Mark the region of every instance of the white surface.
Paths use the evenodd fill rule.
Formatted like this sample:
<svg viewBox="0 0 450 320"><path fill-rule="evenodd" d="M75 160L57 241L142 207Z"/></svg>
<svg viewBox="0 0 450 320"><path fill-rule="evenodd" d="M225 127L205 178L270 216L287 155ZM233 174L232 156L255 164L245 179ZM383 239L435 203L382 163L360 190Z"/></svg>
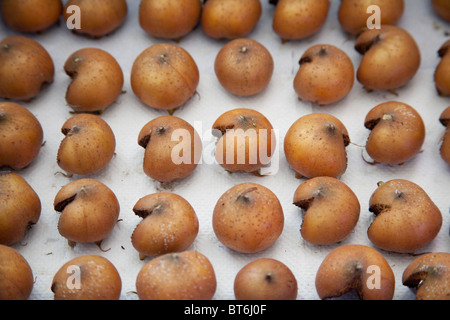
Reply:
<svg viewBox="0 0 450 320"><path fill-rule="evenodd" d="M450 223L449 211L450 169L439 156L439 139L444 129L438 121L440 114L450 103L450 99L438 97L434 88L433 73L439 61L436 50L449 38L444 34L450 27L433 13L427 0L406 0L406 11L399 25L409 31L418 42L422 55L421 68L413 80L398 92L398 96L384 92L367 93L357 81L348 97L335 105L322 108L298 101L292 86L300 57L307 48L318 43L334 44L348 53L357 69L361 56L353 49L354 42L340 28L337 18L338 1L333 1L326 24L318 34L306 40L282 44L278 36L272 31L271 20L274 8L263 0L263 14L256 28L249 36L265 45L274 56L275 70L270 86L260 95L249 98L237 98L224 91L215 77L213 66L216 54L226 42L209 39L199 27L178 44L192 54L200 69L200 82L197 95L174 114L192 123L201 123L200 133L207 135L215 119L225 111L239 107L253 108L265 114L279 132L279 146L282 146L285 132L296 119L311 112L328 112L339 118L347 127L351 139L355 144L364 145L368 133L363 124L366 113L377 104L390 100L398 100L409 104L417 109L425 121L427 134L423 152L413 160L401 166L368 165L362 160L360 147L352 144L348 148L348 169L341 179L353 189L361 202L361 215L357 226L353 233L340 244L319 247L307 243L300 237L301 211L292 204L293 193L302 181L297 179L285 160L282 148L278 149L279 171L274 175L261 178L246 174L228 174L217 164L201 164L189 178L174 184L172 191L186 198L195 209L200 221L200 230L196 240L190 249L205 253L215 268L218 283L215 299L234 299L233 283L236 273L247 263L260 257L270 257L282 261L293 271L299 286L298 299L318 299L314 283L316 271L325 256L336 246L347 244L372 245L365 234L373 216L368 210L368 201L378 182L398 178L408 179L422 186L441 210L444 220L441 231L436 239L421 251L450 251L449 227ZM130 0L128 18L123 26L110 36L97 40L90 39L72 34L63 23L40 35L31 36L45 47L53 58L56 70L54 82L32 102L22 104L35 114L43 126L46 142L38 157L30 167L20 172L38 193L42 203L42 216L22 243L14 246L30 263L36 280L30 299L54 299L50 288L53 276L63 264L74 257L86 254L99 254L109 259L119 271L123 284L121 299L136 299L135 280L140 269L148 260L141 261L130 240L134 227L142 220L131 211L138 198L157 191L157 185L143 173L142 162L144 151L137 143L138 133L144 124L156 117L168 113L150 109L139 102L131 90L129 76L134 59L147 47L163 40L150 37L138 26L138 0ZM103 172L90 176L103 182L114 191L121 205L120 221L101 246L109 251L101 252L95 244L78 244L71 249L57 231L58 214L53 209L53 199L62 186L80 177L67 178L57 173L56 154L63 135L59 132L62 125L71 115L64 97L66 88L70 80L63 70L63 64L71 53L82 47L99 47L111 53L120 63L125 76L124 94L102 116L112 127L117 139L117 155ZM226 190L236 184L249 181L259 183L271 189L279 198L284 208L285 226L281 236L271 248L256 254L242 254L231 251L219 243L212 230L211 219L215 203ZM382 252L396 275L395 299L414 299L414 294L400 283L403 269L415 258L409 255ZM17 33L0 24L0 39ZM210 152L214 142L204 142L205 152Z"/></svg>

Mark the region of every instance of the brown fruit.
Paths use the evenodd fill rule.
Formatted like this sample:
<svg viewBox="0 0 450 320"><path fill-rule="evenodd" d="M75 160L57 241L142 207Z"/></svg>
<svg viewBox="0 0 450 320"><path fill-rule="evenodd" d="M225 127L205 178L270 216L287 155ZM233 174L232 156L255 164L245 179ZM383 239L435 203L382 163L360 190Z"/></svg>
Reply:
<svg viewBox="0 0 450 320"><path fill-rule="evenodd" d="M369 6L375 5L379 7L381 16L380 25L396 25L402 17L404 12L404 0L342 0L339 7L338 16L339 22L342 28L347 32L353 35L358 35L367 29L367 21L373 13L367 12Z"/></svg>
<svg viewBox="0 0 450 320"><path fill-rule="evenodd" d="M209 0L204 3L201 19L201 25L206 35L216 39L236 39L250 34L257 24L262 14L262 6L259 0L249 0L245 1L237 0Z"/></svg>
<svg viewBox="0 0 450 320"><path fill-rule="evenodd" d="M346 238L354 229L358 221L360 214L360 204L354 192L345 184L335 178L329 177L316 177L302 183L295 191L293 201L295 205L303 209L305 212L301 228L301 234L304 239L312 244L325 245L336 243Z"/></svg>
<svg viewBox="0 0 450 320"><path fill-rule="evenodd" d="M75 6L79 7L81 17L80 18L81 25L79 29L72 29L75 33L87 35L95 38L99 38L110 34L121 26L125 21L128 11L127 3L126 0L69 0L65 5L63 13L63 19L67 22L71 18L74 13L70 10L68 10L70 6Z"/></svg>
<svg viewBox="0 0 450 320"><path fill-rule="evenodd" d="M336 47L331 45L322 44L310 47L302 56L300 60L300 67L294 80L294 88L300 100L304 100L323 105L327 105L335 103L341 100L350 93L354 83L355 73L352 61L345 52Z"/></svg>
<svg viewBox="0 0 450 320"><path fill-rule="evenodd" d="M449 51L450 45L450 40L447 40L441 47L438 52L438 55L442 58L435 71L434 78L436 88L439 95L444 97L450 95L450 49Z"/></svg>
<svg viewBox="0 0 450 320"><path fill-rule="evenodd" d="M227 247L236 251L244 253L252 253L261 251L271 246L279 237L283 231L284 223L284 216L282 207L276 195L270 190L262 185L251 183L242 183L231 188L222 195L217 202L213 212L212 223L214 231L219 241Z"/></svg>
<svg viewBox="0 0 450 320"><path fill-rule="evenodd" d="M291 270L284 264L278 260L266 258L262 258L253 261L244 266L235 277L234 286L235 299L240 300L294 300L297 298L298 290L297 280Z"/></svg>
<svg viewBox="0 0 450 320"><path fill-rule="evenodd" d="M442 223L442 215L439 209L421 187L414 183L406 180L396 179L385 183L380 183L378 188L372 195L369 202L369 210L376 215L368 230L368 237L375 246L384 250L401 253L413 253L429 244L439 233Z"/></svg>
<svg viewBox="0 0 450 320"><path fill-rule="evenodd" d="M268 119L263 115L255 110L251 109L240 108L228 111L223 114L217 119L213 125L213 133L220 135L216 150L215 157L218 163L229 172L235 172L239 171L248 172L254 172L258 170L269 163L275 149L276 141L272 126Z"/></svg>
<svg viewBox="0 0 450 320"><path fill-rule="evenodd" d="M381 104L373 108L367 115L365 119L365 127L371 131L366 144L366 150L370 157L377 163L391 164L392 165L401 164L411 159L419 153L424 143L426 132L424 123L421 117L417 111L407 104L395 101L390 101Z"/></svg>
<svg viewBox="0 0 450 320"><path fill-rule="evenodd" d="M380 29L374 29L363 32L357 39L355 44L355 48L363 57L357 71L357 80L368 90L394 90L407 84L416 74L420 66L421 60L421 56L419 48L413 37L405 30L399 27L390 25L382 25Z"/></svg>
<svg viewBox="0 0 450 320"><path fill-rule="evenodd" d="M57 164L69 175L75 174L82 175L94 174L104 168L110 162L114 155L116 145L115 136L109 125L103 119L98 116L90 114L78 114L68 119L64 124L61 131L65 136L60 145L57 156Z"/></svg>
<svg viewBox="0 0 450 320"><path fill-rule="evenodd" d="M185 251L194 241L198 233L199 227L198 217L189 202L182 197L176 194L164 192L160 192L145 196L136 203L133 209L136 215L143 218L134 231L131 237L132 244L139 253L142 261L146 256L153 257L168 253Z"/></svg>
<svg viewBox="0 0 450 320"><path fill-rule="evenodd" d="M58 22L61 15L63 6L61 0L2 0L0 3L0 11L3 19L6 24L13 29L20 32L42 32Z"/></svg>
<svg viewBox="0 0 450 320"><path fill-rule="evenodd" d="M136 58L131 71L131 86L136 96L146 105L156 109L171 110L178 108L184 104L195 94L199 81L199 71L197 66L191 55L187 51L181 47L173 44L165 43L151 45Z"/></svg>
<svg viewBox="0 0 450 320"><path fill-rule="evenodd" d="M202 148L202 143L200 137L193 127L183 119L173 116L162 116L152 120L145 125L141 130L138 137L138 144L145 149L143 164L143 169L146 175L159 182L171 182L175 180L185 178L191 174L197 166L200 160Z"/></svg>
<svg viewBox="0 0 450 320"><path fill-rule="evenodd" d="M141 28L151 35L158 38L178 40L180 39L189 33L196 27L200 20L202 8L201 0L168 0L164 1L156 0L142 0L139 9L139 21Z"/></svg>
<svg viewBox="0 0 450 320"><path fill-rule="evenodd" d="M438 252L425 254L417 258L409 264L403 273L402 279L403 285L411 288L416 289L416 300L450 300L450 254L446 252Z"/></svg>
<svg viewBox="0 0 450 320"><path fill-rule="evenodd" d="M24 300L28 299L33 289L34 281L32 269L24 257L16 250L10 247L0 244L0 300Z"/></svg>
<svg viewBox="0 0 450 320"><path fill-rule="evenodd" d="M97 48L85 48L76 51L69 56L65 63L64 68L65 72L73 79L68 87L66 93L66 101L73 110L77 112L95 112L102 111L112 104L117 98L121 94L124 81L123 73L121 67L112 55L105 51Z"/></svg>
<svg viewBox="0 0 450 320"><path fill-rule="evenodd" d="M138 275L136 281L137 294L141 300L211 300L215 293L217 284L214 270L212 265L206 256L198 252L192 251L186 251L179 253L169 253L153 259L143 266Z"/></svg>
<svg viewBox="0 0 450 320"><path fill-rule="evenodd" d="M52 59L44 47L34 40L23 36L12 36L3 39L0 43L0 97L7 99L26 101L30 101L39 94L43 85L53 82L54 74L54 65Z"/></svg>
<svg viewBox="0 0 450 320"><path fill-rule="evenodd" d="M84 255L70 260L61 267L54 276L50 290L54 293L54 300L118 300L120 297L122 286L121 278L115 266L107 259L101 256L95 255Z"/></svg>
<svg viewBox="0 0 450 320"><path fill-rule="evenodd" d="M440 153L442 158L446 163L450 165L450 134L449 136L450 128L450 107L449 107L443 111L440 117L440 123L446 127L446 129L442 139L442 143L440 149Z"/></svg>
<svg viewBox="0 0 450 320"><path fill-rule="evenodd" d="M20 242L25 236L27 231L39 220L41 212L41 202L39 197L31 186L27 182L26 180L16 173L0 173L0 244L11 245Z"/></svg>
<svg viewBox="0 0 450 320"><path fill-rule="evenodd" d="M291 40L301 40L316 34L322 27L326 21L330 6L330 0L280 0L276 2L276 7L274 12L272 25L274 32L280 36L283 42Z"/></svg>
<svg viewBox="0 0 450 320"><path fill-rule="evenodd" d="M69 183L62 187L55 197L53 206L56 211L61 213L58 224L58 230L61 235L67 239L70 246L74 246L77 243L97 243L99 246L112 230L116 224L119 216L120 206L115 194L108 187L102 183L93 179L80 179Z"/></svg>
<svg viewBox="0 0 450 320"><path fill-rule="evenodd" d="M431 0L431 3L434 10L441 18L447 21L450 21L450 4L448 0Z"/></svg>
<svg viewBox="0 0 450 320"><path fill-rule="evenodd" d="M251 39L240 38L231 41L223 46L217 55L215 61L215 73L222 86L229 92L238 96L250 96L255 95L263 91L268 85L272 76L274 68L274 64L273 59L269 51L260 43Z"/></svg>
<svg viewBox="0 0 450 320"><path fill-rule="evenodd" d="M302 117L295 122L289 129L285 137L284 144L284 149L286 158L289 164L296 172L298 176L309 178L322 176L339 177L344 174L347 168L347 156L345 148L350 143L350 139L347 130L340 120L331 115L323 113L314 113Z"/></svg>
<svg viewBox="0 0 450 320"><path fill-rule="evenodd" d="M395 286L395 279L394 274L390 266L384 257L376 250L370 247L361 245L345 245L333 249L326 257L321 264L317 272L315 282L317 293L321 299L328 299L338 297L355 290L361 300L392 300L394 296Z"/></svg>
<svg viewBox="0 0 450 320"><path fill-rule="evenodd" d="M41 148L43 141L43 132L41 124L33 114L29 110L22 106L14 103L4 102L0 102L0 168L4 167L8 167L14 170L20 170L25 168L31 164L36 158Z"/></svg>

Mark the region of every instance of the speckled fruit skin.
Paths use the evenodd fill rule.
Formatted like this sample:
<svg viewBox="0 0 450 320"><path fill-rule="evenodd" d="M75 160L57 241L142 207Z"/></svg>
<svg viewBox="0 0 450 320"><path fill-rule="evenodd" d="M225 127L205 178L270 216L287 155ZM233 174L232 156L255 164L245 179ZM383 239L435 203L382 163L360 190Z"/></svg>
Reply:
<svg viewBox="0 0 450 320"><path fill-rule="evenodd" d="M352 61L346 53L335 46L323 44L311 46L303 55L300 60L300 67L294 80L294 88L300 100L309 101L323 106L332 104L338 102L348 95L353 87L355 76L355 72Z"/></svg>
<svg viewBox="0 0 450 320"><path fill-rule="evenodd" d="M201 26L205 34L210 37L216 39L234 39L246 36L255 28L262 14L262 6L260 0L249 0L245 1L239 0L208 0L203 7L201 18Z"/></svg>
<svg viewBox="0 0 450 320"><path fill-rule="evenodd" d="M274 152L276 145L276 138L273 127L269 120L262 114L254 109L242 108L238 108L226 112L217 118L213 125L213 133L217 133L219 140L217 143L215 155L216 161L226 170L230 172L256 172L264 166L269 164Z"/></svg>
<svg viewBox="0 0 450 320"><path fill-rule="evenodd" d="M428 253L418 257L411 262L404 271L402 277L403 286L404 285L416 290L416 300L450 300L450 253L444 252L434 252L432 253Z"/></svg>
<svg viewBox="0 0 450 320"><path fill-rule="evenodd" d="M58 23L62 13L63 6L61 0L2 0L0 3L0 10L3 19L6 24L13 29L20 32L35 33L44 32L45 30Z"/></svg>
<svg viewBox="0 0 450 320"><path fill-rule="evenodd" d="M415 40L408 31L402 28L391 25L382 25L380 29L373 29L364 31L357 39L355 43L355 49L363 55L357 71L357 80L368 90L378 90L382 91L387 90L391 91L404 86L416 75L421 63L421 55L420 50Z"/></svg>
<svg viewBox="0 0 450 320"><path fill-rule="evenodd" d="M144 219L139 223L133 232L131 238L133 247L140 253L141 259L147 256L154 257L173 252L180 252L188 249L194 241L199 231L199 224L197 216L193 208L187 200L177 194L165 192L150 194L138 200L133 209L136 215Z"/></svg>
<svg viewBox="0 0 450 320"><path fill-rule="evenodd" d="M20 254L17 250L11 247L0 244L0 300L24 300L28 299L32 291L34 284L33 272L25 257Z"/></svg>
<svg viewBox="0 0 450 320"><path fill-rule="evenodd" d="M402 164L410 160L420 152L425 141L426 131L425 125L423 120L419 113L411 106L401 102L395 101L388 101L380 104L371 109L366 116L364 123L366 128L371 130L365 146L367 152L372 159L377 163L396 165Z"/></svg>
<svg viewBox="0 0 450 320"><path fill-rule="evenodd" d="M316 177L303 182L295 191L293 199L294 204L302 208L305 212L301 228L301 235L308 242L319 245L327 245L344 240L355 228L359 219L360 213L360 204L358 199L354 192L344 183L335 178L329 177Z"/></svg>
<svg viewBox="0 0 450 320"><path fill-rule="evenodd" d="M18 104L7 102L0 102L0 168L8 167L14 170L21 170L27 167L34 162L38 155L43 143L44 134L43 129L38 119L26 108Z"/></svg>
<svg viewBox="0 0 450 320"><path fill-rule="evenodd" d="M124 23L128 13L127 0L70 0L64 5L63 16L64 21L67 22L74 13L70 10L68 10L70 6L76 6L80 8L81 19L81 28L72 30L73 32L91 37L97 39L110 34L119 28Z"/></svg>
<svg viewBox="0 0 450 320"><path fill-rule="evenodd" d="M332 250L325 258L322 262L316 274L315 284L318 295L322 299L327 299L339 297L352 290L356 290L358 295L361 300L392 300L394 296L395 286L395 276L389 264L380 252L370 247L362 245L343 245ZM374 280L369 278L375 275L374 270L376 270L376 276L379 276L379 287L374 286ZM373 269L374 265L377 269Z"/></svg>
<svg viewBox="0 0 450 320"><path fill-rule="evenodd" d="M83 48L72 53L67 59L64 65L64 69L67 75L71 76L72 80L67 89L65 98L67 102L72 109L77 112L99 112L103 111L112 104L118 97L121 94L124 82L124 78L122 70L116 59L110 53L98 48Z"/></svg>
<svg viewBox="0 0 450 320"><path fill-rule="evenodd" d="M283 42L294 40L301 40L309 37L319 32L322 27L325 23L327 18L330 6L330 0L279 0L277 2L273 17L272 27L275 33L279 35Z"/></svg>
<svg viewBox="0 0 450 320"><path fill-rule="evenodd" d="M395 179L384 183L380 183L378 188L374 192L369 201L369 210L375 214L376 216L368 229L368 237L375 246L383 250L400 253L414 253L426 246L436 237L440 230L442 225L442 215L439 209L433 202L425 191L419 186L411 181L400 179Z"/></svg>
<svg viewBox="0 0 450 320"><path fill-rule="evenodd" d="M146 175L155 180L162 183L166 183L185 178L192 174L199 164L202 148L202 142L199 135L191 124L180 118L173 116L162 116L149 121L141 130L138 137L138 144L145 149L143 164L143 169ZM183 154L187 159L174 159L174 154L178 157L181 149L186 150Z"/></svg>
<svg viewBox="0 0 450 320"><path fill-rule="evenodd" d="M27 232L32 226L38 222L41 212L41 202L38 195L25 179L16 173L0 172L0 244L8 245L12 245L23 240Z"/></svg>
<svg viewBox="0 0 450 320"><path fill-rule="evenodd" d="M36 41L30 38L22 36L11 36L3 39L0 43L0 97L13 100L29 102L39 94L44 84L49 84L53 82L54 78L54 64L52 58L44 47Z"/></svg>
<svg viewBox="0 0 450 320"><path fill-rule="evenodd" d="M202 4L201 0L168 0L164 1L156 0L142 0L139 9L139 21L141 28L151 35L158 38L178 40L185 36L189 33L196 27L200 20L202 9Z"/></svg>
<svg viewBox="0 0 450 320"><path fill-rule="evenodd" d="M236 275L234 283L234 291L236 300L294 300L297 298L298 290L297 280L291 270L284 264L278 260L267 258L262 258L253 261L244 266Z"/></svg>
<svg viewBox="0 0 450 320"><path fill-rule="evenodd" d="M54 300L118 300L120 297L122 286L121 278L115 266L107 259L98 255L84 255L75 258L65 263L57 272L54 276L51 286L51 290L54 294ZM79 288L75 287L74 279L74 275L80 275ZM74 287L71 287L67 284L72 284Z"/></svg>
<svg viewBox="0 0 450 320"><path fill-rule="evenodd" d="M373 13L367 13L368 6L375 5L380 8L381 20L380 19L381 25L397 25L403 15L405 7L405 0L342 0L339 7L338 14L339 23L343 29L350 34L356 36L368 29L367 28L367 21Z"/></svg>
<svg viewBox="0 0 450 320"><path fill-rule="evenodd" d="M273 74L274 66L273 58L267 48L260 43L252 39L240 38L229 42L222 47L216 57L214 67L217 78L223 87L229 92L238 96L251 96L256 95L263 91L269 84Z"/></svg>
<svg viewBox="0 0 450 320"><path fill-rule="evenodd" d="M60 144L57 155L57 163L60 168L66 171L67 175L90 175L98 172L107 166L114 156L116 145L116 141L114 133L108 123L99 116L91 114L78 114L69 118L63 125L61 131L65 136Z"/></svg>
<svg viewBox="0 0 450 320"><path fill-rule="evenodd" d="M120 210L120 205L116 196L111 189L101 182L94 179L78 179L67 184L60 189L56 195L53 204L55 211L60 212L58 224L58 230L61 235L68 240L70 246L74 246L77 243L95 243L99 244L110 234L117 223Z"/></svg>
<svg viewBox="0 0 450 320"><path fill-rule="evenodd" d="M200 252L192 251L184 251L180 253L169 253L153 259L146 263L139 272L136 281L136 289L139 299L144 300L211 300L214 296L216 290L217 284L215 272L213 266L207 257Z"/></svg>
<svg viewBox="0 0 450 320"><path fill-rule="evenodd" d="M151 46L142 52L136 59L133 64L131 72L131 85L134 93L144 104L152 108L166 110L172 110L182 106L193 96L199 83L199 71L195 61L189 53L181 47L170 43L159 43Z"/></svg>
<svg viewBox="0 0 450 320"><path fill-rule="evenodd" d="M213 212L212 223L214 231L219 241L227 247L238 252L245 253L252 253L261 251L271 246L279 237L283 231L284 223L284 216L282 207L277 197L272 191L261 185L252 183L242 183L231 188L222 195L217 202Z"/></svg>
<svg viewBox="0 0 450 320"><path fill-rule="evenodd" d="M350 142L350 140L347 129L341 121L332 115L324 113L314 113L303 116L293 123L285 135L284 144L284 149L287 160L292 169L296 172L297 176L309 178L324 176L328 176L337 178L343 175L347 169L347 157L346 148Z"/></svg>

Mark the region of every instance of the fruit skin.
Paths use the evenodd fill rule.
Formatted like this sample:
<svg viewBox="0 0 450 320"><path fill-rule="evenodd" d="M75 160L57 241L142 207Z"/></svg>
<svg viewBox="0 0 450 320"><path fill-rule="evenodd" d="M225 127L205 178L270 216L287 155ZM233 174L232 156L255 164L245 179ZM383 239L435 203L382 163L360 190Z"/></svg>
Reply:
<svg viewBox="0 0 450 320"><path fill-rule="evenodd" d="M200 0L168 0L164 1L156 0L142 0L139 9L139 21L141 28L151 35L158 38L178 40L185 36L189 33L196 27L200 20L202 9L202 5Z"/></svg>
<svg viewBox="0 0 450 320"><path fill-rule="evenodd" d="M201 25L204 32L207 36L216 39L234 39L243 37L249 34L254 29L260 18L262 13L262 6L259 0L249 0L245 1L237 0L209 0L204 4L201 19Z"/></svg>
<svg viewBox="0 0 450 320"><path fill-rule="evenodd" d="M338 12L339 23L344 30L352 35L358 35L367 29L367 21L372 14L373 13L367 13L367 8L372 5L376 5L380 8L381 20L381 25L395 25L399 22L403 15L405 6L404 1L405 0L342 0Z"/></svg>
<svg viewBox="0 0 450 320"><path fill-rule="evenodd" d="M110 54L102 49L94 48L83 48L72 53L65 62L64 69L66 73L73 79L68 87L66 93L66 101L73 110L77 112L92 112L103 111L114 102L121 93L124 82L124 78L122 70L116 59Z"/></svg>
<svg viewBox="0 0 450 320"><path fill-rule="evenodd" d="M177 194L164 192L160 192L145 196L136 203L133 209L134 213L143 218L132 233L131 239L133 247L140 253L141 259L145 256L155 257L167 253L184 251L193 243L198 233L199 228L199 224L197 216L193 208L187 200Z"/></svg>
<svg viewBox="0 0 450 320"><path fill-rule="evenodd" d="M120 209L120 205L113 191L101 182L94 179L80 179L71 182L62 187L56 195L53 204L55 211L61 213L58 223L58 230L61 235L68 240L69 245L73 246L77 243L95 243L100 244L110 233L116 224L119 216Z"/></svg>
<svg viewBox="0 0 450 320"><path fill-rule="evenodd" d="M347 237L355 227L359 219L360 213L360 204L358 199L354 192L344 183L335 178L329 177L316 177L303 182L295 191L293 199L294 204L305 210L305 214L303 220L301 228L301 235L308 242L319 245L327 245L341 241Z"/></svg>
<svg viewBox="0 0 450 320"><path fill-rule="evenodd" d="M91 114L77 114L68 119L63 125L61 130L65 137L61 142L58 150L57 159L58 166L69 174L87 175L96 173L107 166L115 154L116 142L114 134L107 122L98 116Z"/></svg>
<svg viewBox="0 0 450 320"><path fill-rule="evenodd" d="M322 176L328 176L337 178L344 174L347 168L347 156L345 148L350 142L348 132L343 123L338 119L330 114L322 113L307 114L294 122L285 135L284 146L285 155L288 162L292 169L296 171L297 175L307 178L312 178Z"/></svg>
<svg viewBox="0 0 450 320"><path fill-rule="evenodd" d="M224 45L219 52L216 57L214 66L216 75L222 86L229 92L238 96L251 96L261 93L268 85L272 77L274 68L274 62L272 56L265 46L254 40L250 39L240 38L231 41Z"/></svg>
<svg viewBox="0 0 450 320"><path fill-rule="evenodd" d="M415 75L420 67L421 59L421 55L419 47L413 37L405 30L399 27L390 25L382 25L380 29L367 30L358 37L355 43L355 49L363 56L357 71L357 80L368 90L394 90L407 84Z"/></svg>
<svg viewBox="0 0 450 320"><path fill-rule="evenodd" d="M251 183L242 183L231 188L222 195L217 202L213 211L212 224L214 232L219 241L227 247L238 252L245 253L252 253L261 251L268 248L278 239L282 232L284 227L284 215L282 207L276 195L270 190L262 185Z"/></svg>
<svg viewBox="0 0 450 320"><path fill-rule="evenodd" d="M273 17L272 27L275 33L279 35L283 42L291 40L301 40L309 37L317 33L322 27L326 21L330 6L330 0L279 0L276 5Z"/></svg>
<svg viewBox="0 0 450 320"><path fill-rule="evenodd" d="M418 257L411 262L404 271L402 277L402 284L416 290L416 300L450 300L450 254L446 252L433 252Z"/></svg>
<svg viewBox="0 0 450 320"><path fill-rule="evenodd" d="M52 58L43 46L34 40L30 38L22 36L11 36L3 39L0 43L0 97L13 100L29 102L39 94L43 85L52 83L54 78L54 66Z"/></svg>
<svg viewBox="0 0 450 320"><path fill-rule="evenodd" d="M0 3L0 10L3 19L6 24L13 29L20 32L27 32L31 33L38 32L42 32L49 28L53 25L58 23L61 15L63 6L61 0L2 0Z"/></svg>
<svg viewBox="0 0 450 320"><path fill-rule="evenodd" d="M41 212L41 202L39 196L23 177L15 173L2 173L0 175L0 244L7 245L12 245L23 240L30 227L38 222Z"/></svg>
<svg viewBox="0 0 450 320"><path fill-rule="evenodd" d="M267 258L262 258L253 261L244 266L235 277L234 286L235 299L240 300L294 300L297 298L298 290L297 280L291 270L284 264L278 260Z"/></svg>
<svg viewBox="0 0 450 320"><path fill-rule="evenodd" d="M136 281L136 289L139 299L144 300L211 300L214 296L216 290L217 284L215 272L213 266L207 257L200 252L192 251L184 251L180 253L169 253L158 257L151 260L144 265L138 274Z"/></svg>
<svg viewBox="0 0 450 320"><path fill-rule="evenodd" d="M450 138L449 134L450 122L450 107L447 107L442 113L439 120L442 125L446 127L446 129L442 139L442 142L440 148L440 154L442 158L446 163L450 165Z"/></svg>
<svg viewBox="0 0 450 320"><path fill-rule="evenodd" d="M186 50L179 46L168 43L159 43L151 46L145 50L136 58L131 71L131 85L134 93L144 104L155 109L172 110L184 105L195 93L199 82L199 70L193 58Z"/></svg>
<svg viewBox="0 0 450 320"><path fill-rule="evenodd" d="M98 255L84 255L75 258L65 263L57 272L54 276L50 290L54 293L54 300L118 300L120 297L122 286L121 278L115 266L107 259ZM75 274L80 276L79 288L69 288L68 283L73 283L73 278ZM76 273L70 268L79 267L79 273Z"/></svg>
<svg viewBox="0 0 450 320"><path fill-rule="evenodd" d="M216 149L215 157L218 163L225 169L230 172L255 172L269 163L275 149L276 143L276 139L272 125L266 117L256 110L244 108L238 108L226 112L219 117L213 124L213 133L217 133L220 137ZM230 160L230 150L232 150L233 159Z"/></svg>
<svg viewBox="0 0 450 320"><path fill-rule="evenodd" d="M439 57L441 57L441 60L435 70L434 78L436 89L439 95L445 97L450 95L450 76L449 78L450 70L450 40L447 40L441 47L438 52Z"/></svg>
<svg viewBox="0 0 450 320"><path fill-rule="evenodd" d="M336 248L331 251L322 262L317 272L315 282L316 289L318 294L321 299L328 299L338 297L352 290L356 290L358 295L361 300L392 300L394 296L395 286L395 276L389 264L380 252L370 247L362 245L344 245ZM374 266L378 267L379 274L379 287L370 287L374 284L370 277L374 275L374 271L369 268Z"/></svg>
<svg viewBox="0 0 450 320"><path fill-rule="evenodd" d="M14 103L6 102L0 102L0 131L2 138L0 141L0 168L8 167L14 170L21 170L29 166L37 157L42 146L44 133L41 125L39 121L29 110L22 106Z"/></svg>
<svg viewBox="0 0 450 320"><path fill-rule="evenodd" d="M89 36L96 39L110 34L121 26L125 21L128 12L128 8L126 0L70 0L64 5L63 18L66 23L73 13L67 9L73 5L80 7L81 19L81 29L72 29L75 33Z"/></svg>
<svg viewBox="0 0 450 320"><path fill-rule="evenodd" d="M33 271L25 258L14 248L0 244L0 300L27 300L29 297L32 291L34 283Z"/></svg>
<svg viewBox="0 0 450 320"><path fill-rule="evenodd" d="M155 180L164 183L171 182L179 179L183 179L191 175L198 165L201 157L202 143L199 135L193 127L189 123L182 119L174 116L162 116L149 121L141 130L138 137L138 144L145 149L143 164L143 169L146 175ZM183 155L182 159L173 159L174 155L178 157L182 149ZM179 133L182 138L179 138Z"/></svg>
<svg viewBox="0 0 450 320"><path fill-rule="evenodd" d="M446 0L431 0L431 3L434 10L441 18L447 21L450 21L450 3Z"/></svg>
<svg viewBox="0 0 450 320"><path fill-rule="evenodd" d="M338 102L348 95L353 86L355 77L355 72L352 61L345 52L334 46L323 44L311 46L303 55L300 60L300 67L294 80L294 88L300 100L306 100L321 105L329 105Z"/></svg>
<svg viewBox="0 0 450 320"><path fill-rule="evenodd" d="M419 153L425 141L426 131L425 125L419 113L413 108L405 103L394 101L390 101L378 105L369 111L365 119L365 127L371 130L371 132L366 143L366 149L369 155L375 162L393 165L401 164L410 160Z"/></svg>
<svg viewBox="0 0 450 320"><path fill-rule="evenodd" d="M377 247L387 251L401 253L413 253L429 244L438 234L442 225L442 215L439 209L421 187L411 181L400 179L394 179L380 185L371 196L369 203L369 210L377 215L367 230L369 240Z"/></svg>

